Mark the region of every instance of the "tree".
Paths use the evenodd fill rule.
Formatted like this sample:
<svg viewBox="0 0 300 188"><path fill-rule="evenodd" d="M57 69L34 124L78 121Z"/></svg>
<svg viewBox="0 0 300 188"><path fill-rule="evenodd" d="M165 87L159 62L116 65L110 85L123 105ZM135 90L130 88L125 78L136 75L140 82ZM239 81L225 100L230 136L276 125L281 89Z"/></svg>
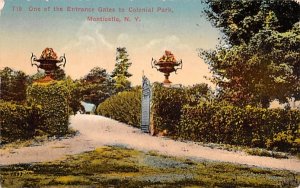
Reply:
<svg viewBox="0 0 300 188"><path fill-rule="evenodd" d="M7 101L12 101L21 102L25 100L26 98L27 79L28 77L24 72L20 71L16 71L8 67L5 67L4 69L0 71L1 81L1 86L0 90L1 94L1 99Z"/></svg>
<svg viewBox="0 0 300 188"><path fill-rule="evenodd" d="M116 62L115 67L111 75L115 82L116 91L119 92L126 90L129 90L131 86L131 82L127 79L133 75L128 72L128 69L131 65L133 63L129 62L129 61L127 52L125 47L121 48L120 46L119 48L117 48L116 58Z"/></svg>
<svg viewBox="0 0 300 188"><path fill-rule="evenodd" d="M209 9L206 10L209 20L211 20L215 26L220 28L224 35L224 46L218 46L216 50L204 51L203 49L200 54L210 66L211 70L214 75L213 80L220 89L219 96L237 105L244 106L249 104L259 106L268 107L270 100L278 99L282 102L287 102L287 98L294 97L299 99L300 87L300 70L299 66L300 50L300 40L299 35L300 29L295 15L290 14L300 10L300 5L292 1L231 1L226 3L219 1L209 1Z"/></svg>
<svg viewBox="0 0 300 188"><path fill-rule="evenodd" d="M80 92L83 97L83 100L86 102L92 103L96 105L96 106L102 102L107 98L113 94L115 93L114 90L114 83L110 76L105 69L98 67L94 67L89 73L80 80Z"/></svg>
<svg viewBox="0 0 300 188"><path fill-rule="evenodd" d="M244 43L248 43L253 36L257 33L264 28L267 15L272 12L276 15L277 23L275 30L279 32L285 32L291 29L295 23L299 21L299 15L300 9L298 3L292 0L275 0L271 1L263 0L241 0L237 1L233 0L224 2L223 0L205 0L208 6L205 12L209 21L211 21L212 25L220 29L224 35L224 38L228 44L233 45L238 45Z"/></svg>

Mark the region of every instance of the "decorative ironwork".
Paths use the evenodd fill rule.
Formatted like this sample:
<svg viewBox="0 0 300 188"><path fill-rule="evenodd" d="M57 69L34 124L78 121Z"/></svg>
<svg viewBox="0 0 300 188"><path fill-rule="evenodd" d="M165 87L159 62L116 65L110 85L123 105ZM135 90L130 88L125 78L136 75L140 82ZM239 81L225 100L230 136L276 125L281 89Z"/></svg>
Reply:
<svg viewBox="0 0 300 188"><path fill-rule="evenodd" d="M176 60L173 54L169 51L165 51L165 54L157 61L152 58L151 62L152 68L154 68L159 71L163 73L164 73L165 78L166 79L162 82L167 85L171 84L171 82L169 79L170 73L175 72L176 74L178 69L182 69L182 60L176 61ZM175 68L176 67L178 68Z"/></svg>
<svg viewBox="0 0 300 188"><path fill-rule="evenodd" d="M146 133L149 133L150 131L150 111L151 93L151 85L149 79L145 76L143 76L142 81L142 105L141 122L141 130Z"/></svg>
<svg viewBox="0 0 300 188"><path fill-rule="evenodd" d="M53 50L52 48L46 48L42 53L39 59L32 53L31 60L31 64L32 66L36 66L38 70L41 69L43 69L44 70L46 75L44 79L47 78L47 80L51 80L52 79L51 77L53 72L58 69L62 66L65 67L66 61L65 54L58 59L56 54Z"/></svg>

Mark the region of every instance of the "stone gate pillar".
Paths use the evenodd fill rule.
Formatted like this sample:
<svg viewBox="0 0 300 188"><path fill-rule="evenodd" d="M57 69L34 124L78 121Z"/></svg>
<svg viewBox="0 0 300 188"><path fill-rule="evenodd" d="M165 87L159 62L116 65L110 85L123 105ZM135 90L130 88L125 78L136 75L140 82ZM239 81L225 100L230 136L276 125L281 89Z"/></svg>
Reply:
<svg viewBox="0 0 300 188"><path fill-rule="evenodd" d="M149 133L150 131L150 112L151 94L151 85L149 79L145 76L143 76L142 81L142 98L141 102L142 104L141 121L141 130L146 133Z"/></svg>

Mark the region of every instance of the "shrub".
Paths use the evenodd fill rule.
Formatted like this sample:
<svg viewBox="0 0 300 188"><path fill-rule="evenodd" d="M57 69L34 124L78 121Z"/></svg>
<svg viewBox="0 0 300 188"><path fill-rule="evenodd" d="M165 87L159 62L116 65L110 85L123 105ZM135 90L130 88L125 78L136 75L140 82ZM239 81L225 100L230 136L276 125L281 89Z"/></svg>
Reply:
<svg viewBox="0 0 300 188"><path fill-rule="evenodd" d="M186 104L194 105L203 100L207 100L208 94L210 90L206 84L199 84L194 86L190 88L182 87L178 88L170 87L164 87L158 83L154 83L152 87L151 113L152 119L152 123L156 131L161 131L166 130L171 133L174 132L176 125L180 120L182 106ZM111 97L98 106L97 113L117 120L131 125L138 126L140 125L141 111L141 89L135 90L127 92L122 92L116 95Z"/></svg>
<svg viewBox="0 0 300 188"><path fill-rule="evenodd" d="M35 134L35 129L37 125L37 123L36 118L41 109L35 106L32 107L21 104L13 104L15 103L1 101L0 104L1 126L1 142L3 143L7 143L18 140L22 140L30 138Z"/></svg>
<svg viewBox="0 0 300 188"><path fill-rule="evenodd" d="M135 89L131 91L124 91L117 94L107 99L97 107L97 113L104 116L123 122L136 127L140 127L141 111L141 89Z"/></svg>
<svg viewBox="0 0 300 188"><path fill-rule="evenodd" d="M153 88L153 92L152 105L151 109L153 118L152 121L155 131L161 131L166 130L170 134L174 134L177 126L180 121L181 114L182 114L181 110L185 104L193 105L197 105L200 101L205 101L209 100L210 96L210 89L207 84L198 84L191 87L165 87L158 83L154 83Z"/></svg>
<svg viewBox="0 0 300 188"><path fill-rule="evenodd" d="M29 104L41 106L43 110L40 113L38 117L38 124L36 128L50 135L56 135L60 136L65 134L68 130L69 110L68 106L69 92L65 81L54 81L49 83L35 83L28 87L27 92L27 100Z"/></svg>
<svg viewBox="0 0 300 188"><path fill-rule="evenodd" d="M152 121L154 128L157 131L161 131L166 130L170 133L174 132L176 126L180 119L182 106L187 103L188 99L187 98L186 92L184 88L174 88L164 87L160 84L154 82L152 94L153 92L152 105L151 110L153 118Z"/></svg>
<svg viewBox="0 0 300 188"><path fill-rule="evenodd" d="M263 147L283 151L299 152L299 139L300 116L300 111L294 110L266 109L251 107L241 108L225 104L215 104L204 102L195 107L191 107L187 105L183 107L181 119L179 124L177 124L177 135L182 138L196 141L222 143L237 145L242 145L254 147Z"/></svg>

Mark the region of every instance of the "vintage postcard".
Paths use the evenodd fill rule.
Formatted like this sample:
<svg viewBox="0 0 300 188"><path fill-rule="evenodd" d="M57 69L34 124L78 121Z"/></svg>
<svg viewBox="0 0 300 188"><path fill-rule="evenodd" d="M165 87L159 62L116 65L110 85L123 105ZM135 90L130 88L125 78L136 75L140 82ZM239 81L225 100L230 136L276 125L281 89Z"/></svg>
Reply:
<svg viewBox="0 0 300 188"><path fill-rule="evenodd" d="M0 102L1 122L0 173L0 187L298 187L300 183L300 45L300 2L296 0L258 0L254 1L236 0L6 0L0 0Z"/></svg>

